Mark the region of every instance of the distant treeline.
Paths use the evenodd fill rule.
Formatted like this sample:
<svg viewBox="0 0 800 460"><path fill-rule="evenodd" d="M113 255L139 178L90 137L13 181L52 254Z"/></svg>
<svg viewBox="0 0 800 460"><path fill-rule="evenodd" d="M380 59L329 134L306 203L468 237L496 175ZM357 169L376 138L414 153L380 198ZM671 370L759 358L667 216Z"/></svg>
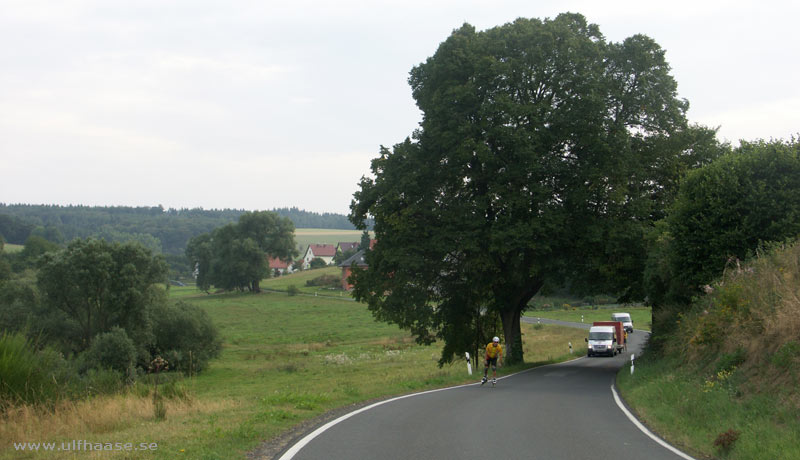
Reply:
<svg viewBox="0 0 800 460"><path fill-rule="evenodd" d="M0 234L7 243L23 244L30 235L37 235L57 243L69 242L75 238L98 237L117 242L136 241L155 251L170 254L183 254L187 243L192 237L212 231L216 228L235 222L246 211L237 209L207 210L200 208L164 209L161 205L153 207L32 205L0 203ZM299 228L355 229L345 215L329 213L315 213L292 207L271 210L283 217L287 217Z"/></svg>

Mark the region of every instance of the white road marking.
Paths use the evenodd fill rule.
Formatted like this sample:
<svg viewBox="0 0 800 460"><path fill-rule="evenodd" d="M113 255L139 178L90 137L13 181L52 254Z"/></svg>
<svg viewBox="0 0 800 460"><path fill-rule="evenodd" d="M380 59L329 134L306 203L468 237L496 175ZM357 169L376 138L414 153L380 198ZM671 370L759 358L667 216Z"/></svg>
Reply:
<svg viewBox="0 0 800 460"><path fill-rule="evenodd" d="M278 460L291 460L304 447L318 436L337 424L353 416L384 404L415 396L432 393L469 386L479 385L479 383L471 383L456 386L425 391L401 396L378 402L351 412L340 417L323 425L301 439L296 443L281 456ZM686 460L696 460L665 442L652 433L633 416L625 407L618 395L612 382L611 388L614 399L618 406L637 428L660 445ZM585 355L577 358L563 362L530 368L523 371L498 378L500 380L537 369L550 366L557 366L565 364L585 358ZM649 334L649 331L640 331Z"/></svg>
<svg viewBox="0 0 800 460"><path fill-rule="evenodd" d="M323 425L301 439L296 443L281 456L278 460L291 460L298 452L315 438L330 428L343 421L355 415L381 405L395 401L415 396L470 386L478 385L481 383L472 383L409 394L378 402L354 411L344 415ZM582 358L583 357L563 362L534 367L512 374L498 378L497 380L501 380L516 375L549 366L555 366L565 364Z"/></svg>
<svg viewBox="0 0 800 460"><path fill-rule="evenodd" d="M612 382L611 389L615 401L618 406L634 425L638 428L645 434L663 447L669 450L685 460L695 460L694 458L682 452L676 448L670 445L654 434L641 423L627 409L622 402Z"/></svg>
<svg viewBox="0 0 800 460"><path fill-rule="evenodd" d="M291 460L301 449L315 438L333 426L355 415L381 405L414 396L442 391L457 388L473 385L477 383L471 383L452 387L438 389L405 395L382 401L373 404L351 412L323 425L303 438L295 444L280 457L279 460Z"/></svg>
<svg viewBox="0 0 800 460"><path fill-rule="evenodd" d="M670 445L653 433L640 422L625 406L622 402L616 390L613 382L612 381L611 390L615 401L618 406L634 425L638 428L645 434L663 447L667 449L686 460L695 460L694 458L686 454L674 447ZM651 331L637 330L646 334L651 334Z"/></svg>

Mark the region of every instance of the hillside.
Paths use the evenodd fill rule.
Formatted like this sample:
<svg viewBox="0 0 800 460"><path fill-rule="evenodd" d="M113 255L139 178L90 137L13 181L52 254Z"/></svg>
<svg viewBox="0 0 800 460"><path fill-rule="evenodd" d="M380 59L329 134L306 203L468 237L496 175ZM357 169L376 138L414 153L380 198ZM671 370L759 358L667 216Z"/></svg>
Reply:
<svg viewBox="0 0 800 460"><path fill-rule="evenodd" d="M672 441L700 454L736 459L781 458L800 458L800 362L800 244L793 244L760 256L748 264L731 263L722 278L706 289L707 294L696 300L691 311L673 320L674 331L661 343L637 361L634 375L621 371L618 382L625 398L635 409L643 420Z"/></svg>

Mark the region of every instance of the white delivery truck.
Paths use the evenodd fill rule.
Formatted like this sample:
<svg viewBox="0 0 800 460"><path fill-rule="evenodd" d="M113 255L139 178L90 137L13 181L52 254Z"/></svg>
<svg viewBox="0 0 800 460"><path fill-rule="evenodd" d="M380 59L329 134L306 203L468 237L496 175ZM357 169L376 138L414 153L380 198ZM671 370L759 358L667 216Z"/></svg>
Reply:
<svg viewBox="0 0 800 460"><path fill-rule="evenodd" d="M618 351L617 329L622 327L615 327L611 325L594 325L590 328L588 338L585 339L587 343L587 355L590 357L597 355L607 355L613 357Z"/></svg>
<svg viewBox="0 0 800 460"><path fill-rule="evenodd" d="M632 320L629 313L612 313L612 317L611 320L614 321L622 322L625 331L629 333L633 333L633 325Z"/></svg>

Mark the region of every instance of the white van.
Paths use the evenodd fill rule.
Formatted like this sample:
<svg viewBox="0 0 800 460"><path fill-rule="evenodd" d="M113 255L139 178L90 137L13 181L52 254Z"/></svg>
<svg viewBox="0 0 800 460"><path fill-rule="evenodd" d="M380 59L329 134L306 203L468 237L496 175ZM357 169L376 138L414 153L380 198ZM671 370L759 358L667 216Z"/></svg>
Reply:
<svg viewBox="0 0 800 460"><path fill-rule="evenodd" d="M633 332L633 324L629 313L612 313L612 321L617 321L623 323L623 327L626 332L631 333Z"/></svg>
<svg viewBox="0 0 800 460"><path fill-rule="evenodd" d="M611 326L592 326L589 331L589 335L586 341L588 345L587 354L590 357L596 355L603 355L614 356L617 349L615 335L615 328Z"/></svg>

